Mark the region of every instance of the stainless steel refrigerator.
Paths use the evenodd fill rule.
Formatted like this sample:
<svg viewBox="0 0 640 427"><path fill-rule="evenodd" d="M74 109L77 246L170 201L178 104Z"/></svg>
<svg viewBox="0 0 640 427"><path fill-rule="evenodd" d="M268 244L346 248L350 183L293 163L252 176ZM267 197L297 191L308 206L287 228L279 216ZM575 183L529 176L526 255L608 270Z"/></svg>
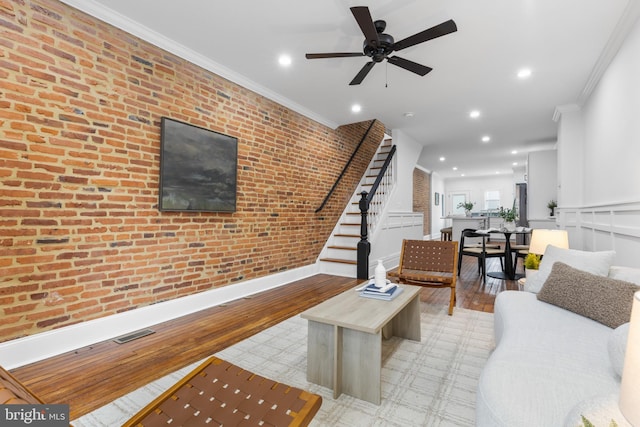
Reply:
<svg viewBox="0 0 640 427"><path fill-rule="evenodd" d="M515 190L515 199L516 207L518 214L518 219L516 223L517 226L528 227L527 208L527 183L517 183ZM526 244L525 240L527 239L526 235L522 234L518 234L516 237L516 244Z"/></svg>

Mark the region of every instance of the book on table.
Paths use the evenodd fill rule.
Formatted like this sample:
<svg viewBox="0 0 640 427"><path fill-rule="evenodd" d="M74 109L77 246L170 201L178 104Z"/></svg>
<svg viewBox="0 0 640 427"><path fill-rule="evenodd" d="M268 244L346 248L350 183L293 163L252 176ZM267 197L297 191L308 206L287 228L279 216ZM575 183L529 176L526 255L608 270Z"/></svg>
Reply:
<svg viewBox="0 0 640 427"><path fill-rule="evenodd" d="M402 292L402 288L395 284L389 284L385 286L381 287L377 287L372 280L365 288L360 291L360 296L368 298L378 299L385 300L391 300L393 299Z"/></svg>

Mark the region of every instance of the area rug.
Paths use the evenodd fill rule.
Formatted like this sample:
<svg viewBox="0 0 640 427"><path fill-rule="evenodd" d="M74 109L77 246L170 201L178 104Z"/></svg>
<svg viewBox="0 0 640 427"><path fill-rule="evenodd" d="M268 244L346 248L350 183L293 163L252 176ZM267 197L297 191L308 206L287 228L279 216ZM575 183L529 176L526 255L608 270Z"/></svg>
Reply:
<svg viewBox="0 0 640 427"><path fill-rule="evenodd" d="M447 316L446 307L421 303L421 343L393 337L383 341L382 374L382 403L378 406L344 394L334 400L331 390L306 381L306 355L307 321L296 315L215 355L241 367L277 381L308 390L322 396L324 402L310 425L315 426L365 427L380 426L475 426L476 389L481 370L494 346L492 314L459 308L455 309L453 316ZM107 405L72 422L77 427L118 426L190 371L196 367L196 363L145 386Z"/></svg>

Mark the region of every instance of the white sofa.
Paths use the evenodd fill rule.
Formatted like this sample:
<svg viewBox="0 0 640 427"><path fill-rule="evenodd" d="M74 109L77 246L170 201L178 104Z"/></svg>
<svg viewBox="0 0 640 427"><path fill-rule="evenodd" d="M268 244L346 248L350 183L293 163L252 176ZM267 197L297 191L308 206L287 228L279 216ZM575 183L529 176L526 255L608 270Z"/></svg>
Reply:
<svg viewBox="0 0 640 427"><path fill-rule="evenodd" d="M582 414L591 421L592 400L609 399L604 420L615 419L619 427L628 425L615 404L620 386L620 376L626 343L626 334L621 333L628 329L628 323L615 329L594 320L540 300L535 292L505 291L498 295L495 302L495 334L496 346L482 372L477 391L476 425L482 427L494 426L527 427L579 426ZM611 277L640 285L640 270L623 267L607 267L601 266L598 275ZM580 263L570 259L577 251L561 253L559 258L576 268L581 267ZM558 257L546 253L543 262L547 261L546 273L541 269L539 274L547 274ZM593 259L589 259L587 269L594 269ZM532 291L540 291L538 284ZM544 283L545 278L539 278L540 283ZM580 283L575 288L580 292Z"/></svg>

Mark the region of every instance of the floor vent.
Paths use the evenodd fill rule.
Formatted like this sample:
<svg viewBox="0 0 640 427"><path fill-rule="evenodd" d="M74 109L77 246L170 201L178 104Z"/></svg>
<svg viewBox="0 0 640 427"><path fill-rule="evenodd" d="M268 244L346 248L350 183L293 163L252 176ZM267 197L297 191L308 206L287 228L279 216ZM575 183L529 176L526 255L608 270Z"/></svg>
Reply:
<svg viewBox="0 0 640 427"><path fill-rule="evenodd" d="M150 329L144 329L142 330L136 331L129 334L118 337L113 340L115 342L119 344L121 344L129 342L137 339L154 333L154 331Z"/></svg>

